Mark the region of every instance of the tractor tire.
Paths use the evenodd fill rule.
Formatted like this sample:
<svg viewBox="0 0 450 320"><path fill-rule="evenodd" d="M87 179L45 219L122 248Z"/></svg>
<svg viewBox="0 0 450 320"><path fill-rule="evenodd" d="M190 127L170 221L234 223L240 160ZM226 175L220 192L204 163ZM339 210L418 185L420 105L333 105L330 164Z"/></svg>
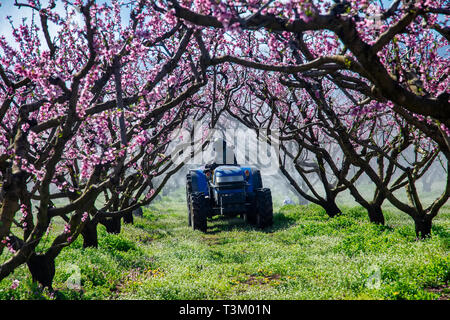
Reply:
<svg viewBox="0 0 450 320"><path fill-rule="evenodd" d="M252 205L246 208L248 209L241 213L241 218L243 218L245 223L252 225L255 225L256 223L256 196L254 196L249 199L249 200Z"/></svg>
<svg viewBox="0 0 450 320"><path fill-rule="evenodd" d="M191 194L191 223L193 230L199 230L203 232L207 232L208 205L207 200L201 192L195 192Z"/></svg>
<svg viewBox="0 0 450 320"><path fill-rule="evenodd" d="M251 225L255 225L256 224L257 210L256 197L251 201L252 205L252 206L247 209L242 215L244 222Z"/></svg>
<svg viewBox="0 0 450 320"><path fill-rule="evenodd" d="M262 229L271 226L273 223L273 206L271 193L270 189L266 188L256 190L256 226Z"/></svg>
<svg viewBox="0 0 450 320"><path fill-rule="evenodd" d="M188 225L191 226L192 226L192 215L191 202L192 184L192 179L190 174L187 175L186 192L187 209L188 217Z"/></svg>

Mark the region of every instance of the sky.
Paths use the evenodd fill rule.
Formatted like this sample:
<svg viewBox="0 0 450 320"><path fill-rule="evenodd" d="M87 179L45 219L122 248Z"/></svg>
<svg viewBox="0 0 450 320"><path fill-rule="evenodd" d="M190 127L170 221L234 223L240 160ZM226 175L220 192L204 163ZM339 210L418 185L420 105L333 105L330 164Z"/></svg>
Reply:
<svg viewBox="0 0 450 320"><path fill-rule="evenodd" d="M7 17L10 16L15 26L18 26L24 18L28 21L31 21L33 17L33 9L26 7L19 8L13 4L17 1L15 0L0 0L0 36L5 36L7 40L13 40L11 32L11 27ZM56 6L55 10L62 15L64 11L63 1L56 0ZM48 22L50 36L55 36L57 31L57 26L51 22ZM74 23L83 25L84 21L81 13L77 13L74 18ZM129 21L129 17L130 9L123 8L122 21ZM48 7L48 0L41 0L41 4L43 8ZM109 3L109 0L98 0L97 4ZM41 43L45 43L44 36L40 31ZM29 0L18 0L19 3L27 3ZM7 41L14 47L16 46L14 41ZM40 19L36 12L34 12L35 19ZM40 23L38 23L39 27Z"/></svg>
<svg viewBox="0 0 450 320"><path fill-rule="evenodd" d="M11 26L7 18L9 15L15 26L17 26L21 23L23 19L27 19L27 22L33 20L33 9L26 7L21 7L20 9L14 5L15 0L0 0L1 5L0 10L0 36L5 36L9 44L15 47L15 43L12 36L11 31ZM56 25L50 22L48 23L50 35L55 35L57 30ZM56 9L61 12L64 12L64 8L62 7L61 2L57 1L57 5ZM41 0L43 7L46 7L48 4L48 0ZM44 43L44 37L42 32L40 32L41 39L41 43ZM37 12L34 12L34 19L39 19ZM82 22L82 18L81 15L78 15L79 22ZM21 0L18 2L27 3L27 0Z"/></svg>

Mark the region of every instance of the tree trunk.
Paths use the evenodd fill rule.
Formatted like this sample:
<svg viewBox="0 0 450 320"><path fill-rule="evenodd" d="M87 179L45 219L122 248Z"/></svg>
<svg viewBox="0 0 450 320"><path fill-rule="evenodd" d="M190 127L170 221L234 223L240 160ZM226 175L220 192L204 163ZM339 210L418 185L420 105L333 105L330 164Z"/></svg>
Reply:
<svg viewBox="0 0 450 320"><path fill-rule="evenodd" d="M339 208L336 204L334 200L330 200L322 204L320 204L325 210L328 216L330 217L334 217L343 213L341 211Z"/></svg>
<svg viewBox="0 0 450 320"><path fill-rule="evenodd" d="M369 207L366 208L368 212L370 222L373 223L381 225L385 225L385 221L383 213L380 205L374 204L370 204Z"/></svg>
<svg viewBox="0 0 450 320"><path fill-rule="evenodd" d="M134 222L132 211L130 211L130 212L124 215L123 219L124 223L129 224L133 224Z"/></svg>
<svg viewBox="0 0 450 320"><path fill-rule="evenodd" d="M18 197L14 194L5 196L1 207L0 208L0 240L3 240L9 234L11 226L13 222L15 213L19 210L19 201ZM2 254L4 246L3 242L0 242L0 255Z"/></svg>
<svg viewBox="0 0 450 320"><path fill-rule="evenodd" d="M112 228L111 233L115 233L117 234L121 232L121 217L113 217L112 220Z"/></svg>
<svg viewBox="0 0 450 320"><path fill-rule="evenodd" d="M91 220L87 222L86 223L81 234L82 234L83 238L83 248L91 247L98 248L98 243L97 226L98 222L94 220Z"/></svg>
<svg viewBox="0 0 450 320"><path fill-rule="evenodd" d="M104 218L99 221L102 224L106 227L106 231L109 233L116 234L120 233L121 229L121 217L107 217L109 218Z"/></svg>
<svg viewBox="0 0 450 320"><path fill-rule="evenodd" d="M424 218L419 218L414 220L415 224L415 229L417 238L420 239L425 239L431 237L431 234L432 220L426 217L422 217Z"/></svg>
<svg viewBox="0 0 450 320"><path fill-rule="evenodd" d="M43 287L48 287L53 292L52 283L55 273L55 259L46 255L32 254L32 255L27 262L28 267L32 276L33 281L36 282L36 281L43 285Z"/></svg>

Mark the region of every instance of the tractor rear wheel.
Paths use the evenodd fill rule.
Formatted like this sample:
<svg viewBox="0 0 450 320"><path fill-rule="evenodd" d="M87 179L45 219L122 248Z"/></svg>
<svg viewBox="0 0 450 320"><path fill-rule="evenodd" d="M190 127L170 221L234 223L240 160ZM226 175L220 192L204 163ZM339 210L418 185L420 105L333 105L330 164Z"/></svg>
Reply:
<svg viewBox="0 0 450 320"><path fill-rule="evenodd" d="M193 230L199 230L203 232L207 232L207 226L208 206L207 200L201 192L195 192L191 194L191 202L190 206L191 210L191 223Z"/></svg>
<svg viewBox="0 0 450 320"><path fill-rule="evenodd" d="M271 192L269 188L264 188L256 190L256 226L259 228L265 228L273 224L273 206Z"/></svg>

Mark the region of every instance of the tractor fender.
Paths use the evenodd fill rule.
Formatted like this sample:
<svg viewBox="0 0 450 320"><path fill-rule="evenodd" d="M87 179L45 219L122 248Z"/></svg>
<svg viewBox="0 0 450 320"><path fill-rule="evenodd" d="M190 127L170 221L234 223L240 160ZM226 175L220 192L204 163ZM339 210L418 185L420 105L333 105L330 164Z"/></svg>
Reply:
<svg viewBox="0 0 450 320"><path fill-rule="evenodd" d="M202 169L198 169L196 170L190 170L189 175L190 173L191 181L191 187L192 192L200 192L204 194L204 195L208 195L208 185L207 178L205 174Z"/></svg>
<svg viewBox="0 0 450 320"><path fill-rule="evenodd" d="M260 170L254 167L241 167L242 171L245 177L245 171L247 170L249 171L249 175L246 179L248 183L248 185L246 188L246 192L249 193L254 193L256 189L261 189L262 187L262 182Z"/></svg>

